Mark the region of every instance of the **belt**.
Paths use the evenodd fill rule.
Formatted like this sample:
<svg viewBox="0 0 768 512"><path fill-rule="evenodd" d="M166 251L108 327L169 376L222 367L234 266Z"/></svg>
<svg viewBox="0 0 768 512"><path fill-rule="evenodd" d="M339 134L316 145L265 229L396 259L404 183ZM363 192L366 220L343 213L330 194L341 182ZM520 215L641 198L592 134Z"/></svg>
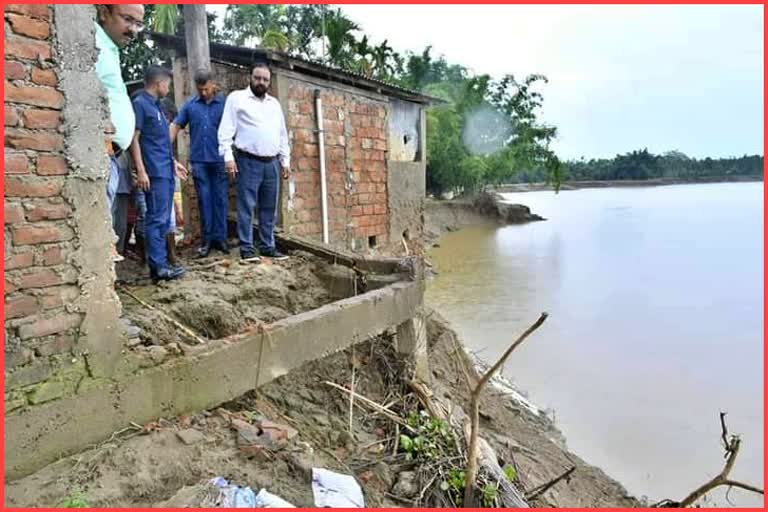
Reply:
<svg viewBox="0 0 768 512"><path fill-rule="evenodd" d="M235 150L239 155L244 156L255 159L262 162L270 162L276 159L278 156L264 156L256 155L236 147Z"/></svg>

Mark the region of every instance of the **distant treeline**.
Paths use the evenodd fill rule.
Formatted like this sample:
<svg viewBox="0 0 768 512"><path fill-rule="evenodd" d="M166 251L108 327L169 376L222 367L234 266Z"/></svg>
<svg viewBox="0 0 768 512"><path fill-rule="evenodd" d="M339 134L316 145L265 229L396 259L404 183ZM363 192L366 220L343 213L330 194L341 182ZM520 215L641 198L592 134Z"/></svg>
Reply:
<svg viewBox="0 0 768 512"><path fill-rule="evenodd" d="M741 157L692 159L680 151L670 151L660 155L652 154L646 148L619 155L610 159L582 159L563 162L562 181L614 180L642 180L660 178L693 179L707 177L750 176L762 176L764 167L764 157L760 155L745 155ZM546 180L546 172L535 171L519 171L514 181L519 183L532 182L542 182Z"/></svg>

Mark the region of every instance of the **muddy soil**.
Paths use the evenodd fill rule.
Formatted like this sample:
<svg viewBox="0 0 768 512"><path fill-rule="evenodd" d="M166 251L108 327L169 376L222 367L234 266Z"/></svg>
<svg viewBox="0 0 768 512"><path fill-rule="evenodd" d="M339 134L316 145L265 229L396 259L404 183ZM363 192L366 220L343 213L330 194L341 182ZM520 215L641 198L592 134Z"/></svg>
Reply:
<svg viewBox="0 0 768 512"><path fill-rule="evenodd" d="M260 323L269 323L317 308L332 301L330 293L318 275L328 264L310 254L298 251L292 253L290 259L283 261L264 259L259 263L242 263L235 249L228 255L213 254L205 259L194 259L189 255L181 260L188 272L180 279L155 285L148 279L148 271L129 259L120 263L117 270L119 280L124 284L117 289L123 306L123 317L140 329L138 338L133 337L132 346L166 345L192 341L162 313L168 315L205 339L218 339L238 333ZM132 295L153 307L142 305Z"/></svg>
<svg viewBox="0 0 768 512"><path fill-rule="evenodd" d="M285 447L256 456L239 448L226 414L217 409L172 419L161 419L140 429L127 429L92 449L61 460L15 482L5 482L6 506L20 507L57 506L68 497L79 495L92 507L136 507L163 506L187 486L221 475L233 483L251 486L255 491L264 488L298 506L312 506L311 467L322 467L355 476L362 487L367 507L414 506L414 497L402 496L401 472L414 469L415 462L409 462L395 443L399 430L392 421L355 402L350 432L349 395L324 383L330 381L349 388L354 367L355 391L405 417L419 405L401 376L408 374L404 364L393 350L391 334L386 334L340 353L309 364L221 407L225 410L240 414L241 419L264 418L295 428L299 433ZM499 391L490 387L481 400L482 433L503 463L517 466L517 484L524 492L550 480L572 465L576 465L575 473L532 502L532 506L585 507L623 507L639 505L617 482L565 450L559 434L545 417L535 415ZM453 330L435 313L430 313L428 324L433 391L468 410L467 373L471 380L476 375ZM189 428L199 433L200 440L186 445L177 434Z"/></svg>

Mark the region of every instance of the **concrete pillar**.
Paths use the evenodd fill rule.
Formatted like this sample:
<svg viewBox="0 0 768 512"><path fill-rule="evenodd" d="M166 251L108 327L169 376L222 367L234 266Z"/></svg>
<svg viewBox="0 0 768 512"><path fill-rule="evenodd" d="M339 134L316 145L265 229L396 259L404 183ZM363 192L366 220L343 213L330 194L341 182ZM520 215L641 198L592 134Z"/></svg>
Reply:
<svg viewBox="0 0 768 512"><path fill-rule="evenodd" d="M415 365L415 374L416 378L424 382L429 382L429 369L428 360L426 320L420 308L415 316L398 325L396 329L396 348L399 353L409 356L413 361Z"/></svg>

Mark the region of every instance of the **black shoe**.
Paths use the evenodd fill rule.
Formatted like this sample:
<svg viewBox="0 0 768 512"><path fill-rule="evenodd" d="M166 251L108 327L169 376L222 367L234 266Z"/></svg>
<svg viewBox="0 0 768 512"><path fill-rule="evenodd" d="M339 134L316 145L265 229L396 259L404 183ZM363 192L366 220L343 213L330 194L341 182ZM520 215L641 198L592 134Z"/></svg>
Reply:
<svg viewBox="0 0 768 512"><path fill-rule="evenodd" d="M282 253L276 249L272 249L265 251L260 251L260 256L270 258L274 260L285 260L290 257Z"/></svg>
<svg viewBox="0 0 768 512"><path fill-rule="evenodd" d="M225 240L224 240L216 242L216 244L217 248L224 254L230 254L230 250L228 244Z"/></svg>
<svg viewBox="0 0 768 512"><path fill-rule="evenodd" d="M211 243L206 241L198 248L197 253L198 257L200 258L204 258L208 256L212 247Z"/></svg>
<svg viewBox="0 0 768 512"><path fill-rule="evenodd" d="M240 253L241 260L244 261L248 262L255 261L259 261L259 257L256 256L254 252L245 250L241 250Z"/></svg>
<svg viewBox="0 0 768 512"><path fill-rule="evenodd" d="M161 280L173 280L178 278L185 274L186 270L184 267L178 266L176 267L166 267L156 271L154 269L150 272L152 279L155 284Z"/></svg>

